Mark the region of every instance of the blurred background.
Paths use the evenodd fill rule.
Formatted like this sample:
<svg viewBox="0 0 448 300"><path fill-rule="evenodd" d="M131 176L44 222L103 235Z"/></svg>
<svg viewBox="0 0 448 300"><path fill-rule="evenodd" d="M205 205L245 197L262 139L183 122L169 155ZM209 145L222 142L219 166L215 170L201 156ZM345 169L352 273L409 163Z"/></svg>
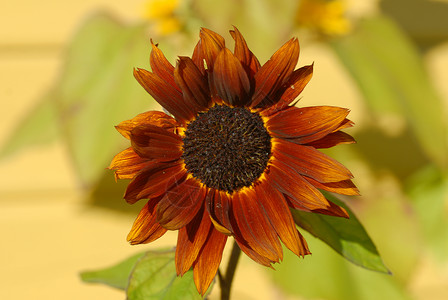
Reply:
<svg viewBox="0 0 448 300"><path fill-rule="evenodd" d="M356 138L357 144L339 146L326 152L345 164L353 173L362 196L344 199L364 225L392 273L387 275L365 270L346 261L320 241L306 234L313 255L299 260L289 253L275 271L265 269L243 256L234 281L233 299L448 299L448 157L447 152L448 62L448 0L352 0L348 1L302 0L232 0L219 2L210 0L153 0L5 1L0 1L0 229L2 240L0 250L0 299L124 299L124 292L107 286L82 283L79 272L110 266L138 252L176 245L176 233L170 233L150 245L131 246L124 240L142 204L128 205L121 199L127 182L115 183L112 171L105 170L114 155L127 146L127 141L116 132L113 126L144 111L161 109L134 79L131 72L134 67L149 68L150 37L158 44L172 64L178 55L191 55L201 27L207 27L223 35L232 50L233 44L228 33L234 24L242 33L251 49L263 64L290 37L297 36L302 47L298 66L314 63L314 76L302 94L298 106L332 105L350 108L355 127L346 131ZM209 299L218 299L217 285Z"/></svg>

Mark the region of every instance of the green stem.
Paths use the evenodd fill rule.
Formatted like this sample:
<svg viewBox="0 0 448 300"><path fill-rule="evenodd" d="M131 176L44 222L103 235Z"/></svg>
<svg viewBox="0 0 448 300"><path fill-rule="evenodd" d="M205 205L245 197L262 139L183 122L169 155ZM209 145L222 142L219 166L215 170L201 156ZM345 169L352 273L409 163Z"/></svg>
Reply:
<svg viewBox="0 0 448 300"><path fill-rule="evenodd" d="M229 260L225 275L223 277L220 273L219 280L220 278L221 294L221 300L229 300L230 298L230 292L232 283L240 255L241 251L237 243L235 242L234 242L231 254Z"/></svg>

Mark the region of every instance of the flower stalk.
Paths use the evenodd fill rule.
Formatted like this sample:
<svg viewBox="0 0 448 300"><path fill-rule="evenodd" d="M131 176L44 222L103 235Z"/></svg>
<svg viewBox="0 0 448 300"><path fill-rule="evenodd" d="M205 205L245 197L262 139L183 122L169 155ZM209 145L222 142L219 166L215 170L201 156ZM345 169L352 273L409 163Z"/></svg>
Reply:
<svg viewBox="0 0 448 300"><path fill-rule="evenodd" d="M219 278L221 290L221 300L228 300L230 299L230 295L231 287L239 259L241 253L241 249L239 248L238 244L234 242L231 254L229 260L225 275L223 277L221 273L219 273Z"/></svg>

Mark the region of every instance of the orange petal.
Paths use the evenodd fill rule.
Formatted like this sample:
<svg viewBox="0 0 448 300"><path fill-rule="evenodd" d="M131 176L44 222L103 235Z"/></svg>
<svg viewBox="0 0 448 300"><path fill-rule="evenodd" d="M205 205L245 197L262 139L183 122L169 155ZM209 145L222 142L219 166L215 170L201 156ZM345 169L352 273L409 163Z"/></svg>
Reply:
<svg viewBox="0 0 448 300"><path fill-rule="evenodd" d="M125 138L130 139L130 132L136 127L140 125L146 124L150 124L156 126L161 127L168 130L174 130L179 124L175 119L168 115L162 112L158 111L150 111L139 114L130 120L123 121L115 127Z"/></svg>
<svg viewBox="0 0 448 300"><path fill-rule="evenodd" d="M197 258L199 253L203 246L213 226L208 216L208 213L203 207L191 222L179 230L175 258L176 270L178 275L182 275L189 270Z"/></svg>
<svg viewBox="0 0 448 300"><path fill-rule="evenodd" d="M136 219L130 232L127 237L127 239L132 245L139 244L149 243L157 239L163 235L167 230L162 227L157 223L156 218L156 213L155 206L157 205L157 201L151 200L146 203L146 205L142 209Z"/></svg>
<svg viewBox="0 0 448 300"><path fill-rule="evenodd" d="M278 103L271 107L269 107L265 110L263 112L264 115L271 115L276 112L285 108L293 101L298 97L305 87L310 80L313 74L313 65L309 65L298 69L293 72L284 85L282 89L280 89L274 99L280 98L279 99Z"/></svg>
<svg viewBox="0 0 448 300"><path fill-rule="evenodd" d="M174 67L166 58L163 53L158 47L158 45L153 43L151 39L152 50L150 57L150 63L152 71L159 76L159 77L170 85L176 88L180 91L177 87L175 83L174 76Z"/></svg>
<svg viewBox="0 0 448 300"><path fill-rule="evenodd" d="M304 211L310 213L315 213L333 216L340 217L349 218L349 216L345 209L327 200L329 204L329 206L325 208L319 209L308 209L302 206L294 199L285 194L284 195L284 196L289 206L297 210Z"/></svg>
<svg viewBox="0 0 448 300"><path fill-rule="evenodd" d="M155 160L148 162L147 166L143 169L140 172L130 183L127 188L124 198L128 203L132 204L141 199L158 197L165 193L171 187L184 181L186 175L186 171L183 165L178 162L176 163L165 163Z"/></svg>
<svg viewBox="0 0 448 300"><path fill-rule="evenodd" d="M193 61L187 57L179 57L176 67L174 71L174 77L177 84L182 90L182 93L186 104L194 109L195 114L199 111L205 110L209 105L211 101L208 84L206 77L204 77Z"/></svg>
<svg viewBox="0 0 448 300"><path fill-rule="evenodd" d="M306 107L302 108L290 107L268 118L266 126L273 136L283 138L294 139L294 142L298 144L305 144L319 139L333 132L345 119L350 110L342 108L327 106L317 106L315 107Z"/></svg>
<svg viewBox="0 0 448 300"><path fill-rule="evenodd" d="M239 31L235 26L233 31L231 29L230 33L232 37L235 41L234 55L236 56L243 66L248 74L253 77L255 73L259 70L260 64L258 60L254 54L250 51L245 40Z"/></svg>
<svg viewBox="0 0 448 300"><path fill-rule="evenodd" d="M353 176L347 168L335 160L317 150L313 147L295 144L291 142L280 139L275 139L273 155L280 160L288 165L298 173L308 177L310 177L320 182L337 182L353 178Z"/></svg>
<svg viewBox="0 0 448 300"><path fill-rule="evenodd" d="M135 152L142 158L155 159L162 161L168 161L175 160L181 157L182 153L182 139L177 134L153 125L146 124L135 127L131 132L131 144Z"/></svg>
<svg viewBox="0 0 448 300"><path fill-rule="evenodd" d="M117 154L113 159L109 167L109 169L115 170L115 179L132 179L138 172L146 167L149 163L148 159L140 158L131 147L130 147L125 150Z"/></svg>
<svg viewBox="0 0 448 300"><path fill-rule="evenodd" d="M230 200L228 195L226 192L222 192L211 188L207 195L206 200L206 206L211 218L217 222L226 229L232 233L232 228L229 215L230 209Z"/></svg>
<svg viewBox="0 0 448 300"><path fill-rule="evenodd" d="M269 61L264 64L255 75L255 89L251 105L251 107L267 107L279 102L278 98L274 99L277 91L287 80L293 71L297 63L300 50L299 44L297 39L293 38L282 46L279 50L276 51Z"/></svg>
<svg viewBox="0 0 448 300"><path fill-rule="evenodd" d="M205 198L205 189L200 186L196 179L190 178L179 185L167 191L165 195L160 202L157 209L157 214L158 222L165 228L171 230L176 230L181 228L190 223L203 205Z"/></svg>
<svg viewBox="0 0 448 300"><path fill-rule="evenodd" d="M330 206L330 207L323 209L317 209L312 211L313 213L317 213L322 214L333 216L346 218L348 219L349 218L349 214L347 212L344 208L337 205L330 201L329 200Z"/></svg>
<svg viewBox="0 0 448 300"><path fill-rule="evenodd" d="M290 211L282 194L272 187L271 183L263 183L258 185L255 189L257 196L259 205L261 205L266 213L267 217L285 246L298 256L304 256L310 253L306 242L297 230Z"/></svg>
<svg viewBox="0 0 448 300"><path fill-rule="evenodd" d="M196 111L185 103L184 102L182 94L177 87L171 85L155 74L143 69L134 69L134 76L140 84L156 101L176 118L180 122L185 123L194 118Z"/></svg>
<svg viewBox="0 0 448 300"><path fill-rule="evenodd" d="M195 64L201 72L203 74L205 74L205 58L203 54L202 45L201 39L195 46L192 56L192 59Z"/></svg>
<svg viewBox="0 0 448 300"><path fill-rule="evenodd" d="M198 291L203 297L214 278L217 272L219 266L221 262L222 258L223 251L227 240L227 236L219 232L212 226L208 237L193 267L194 281Z"/></svg>
<svg viewBox="0 0 448 300"><path fill-rule="evenodd" d="M306 145L311 146L315 148L321 149L322 148L330 148L337 145L342 144L350 144L355 143L355 141L353 137L346 133L341 131L338 131L331 133L322 138L306 144ZM296 141L294 139L290 139L291 143Z"/></svg>
<svg viewBox="0 0 448 300"><path fill-rule="evenodd" d="M239 231L234 234L241 236L247 242L250 247L260 255L265 257L271 261L277 262L283 258L282 248L277 236L275 230L270 223L264 211L262 210L257 202L257 198L253 189L248 189L243 192L237 192L232 197L232 215L237 225L232 228Z"/></svg>
<svg viewBox="0 0 448 300"><path fill-rule="evenodd" d="M319 191L285 163L276 159L270 167L269 177L275 187L282 193L290 197L291 203L287 204L294 208L298 207L299 209L303 207L310 210L319 209L324 209L330 206L329 202Z"/></svg>
<svg viewBox="0 0 448 300"><path fill-rule="evenodd" d="M219 96L225 102L233 106L244 106L249 101L250 85L249 79L239 60L226 48L220 51L220 52L215 61L213 72L214 85Z"/></svg>
<svg viewBox="0 0 448 300"><path fill-rule="evenodd" d="M345 119L339 126L339 127L334 130L334 132L347 128L353 127L354 126L354 122L351 121L347 119Z"/></svg>
<svg viewBox="0 0 448 300"><path fill-rule="evenodd" d="M225 46L225 42L224 38L220 35L206 28L202 28L200 32L200 42L201 44L200 49L202 52L202 56L205 60L207 65L207 69L212 70L215 60L219 53ZM204 62L199 62L202 63Z"/></svg>
<svg viewBox="0 0 448 300"><path fill-rule="evenodd" d="M250 258L256 262L264 266L272 268L271 264L275 262L276 261L272 261L265 257L261 255L250 247L246 241L239 235L235 235L234 238L241 250Z"/></svg>
<svg viewBox="0 0 448 300"><path fill-rule="evenodd" d="M356 187L351 180L345 180L337 182L323 183L321 183L305 176L304 178L310 183L317 188L320 189L339 194L346 195L353 195L351 196L359 195L359 191Z"/></svg>

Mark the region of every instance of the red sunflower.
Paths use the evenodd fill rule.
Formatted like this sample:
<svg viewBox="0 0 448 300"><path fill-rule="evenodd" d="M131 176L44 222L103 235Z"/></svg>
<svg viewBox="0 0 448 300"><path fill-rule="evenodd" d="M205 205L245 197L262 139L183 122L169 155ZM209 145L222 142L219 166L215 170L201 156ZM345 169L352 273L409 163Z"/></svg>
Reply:
<svg viewBox="0 0 448 300"><path fill-rule="evenodd" d="M343 108L324 106L298 108L291 105L312 77L313 65L294 70L299 56L299 42L294 38L288 41L262 66L250 50L240 32L236 28L230 32L236 44L233 53L226 48L223 37L207 29L202 29L192 57L179 57L176 67L172 66L154 43L150 57L151 72L138 68L133 73L138 82L173 116L157 111L146 112L116 126L117 130L131 142L131 146L115 156L109 168L114 170L117 179L132 179L123 198L131 205L141 199L149 199L135 221L128 238L131 244L149 243L159 238L168 230L179 230L175 261L177 273L182 275L193 267L195 285L203 296L216 274L228 236L233 237L242 251L255 261L267 267L283 259L281 242L299 257L309 254L307 243L297 230L289 208L336 216L348 217L345 210L327 200L318 189L348 195L355 195L359 193L351 181L352 175L343 165L317 150L355 141L351 136L339 131L354 124L346 118L349 111Z"/></svg>

